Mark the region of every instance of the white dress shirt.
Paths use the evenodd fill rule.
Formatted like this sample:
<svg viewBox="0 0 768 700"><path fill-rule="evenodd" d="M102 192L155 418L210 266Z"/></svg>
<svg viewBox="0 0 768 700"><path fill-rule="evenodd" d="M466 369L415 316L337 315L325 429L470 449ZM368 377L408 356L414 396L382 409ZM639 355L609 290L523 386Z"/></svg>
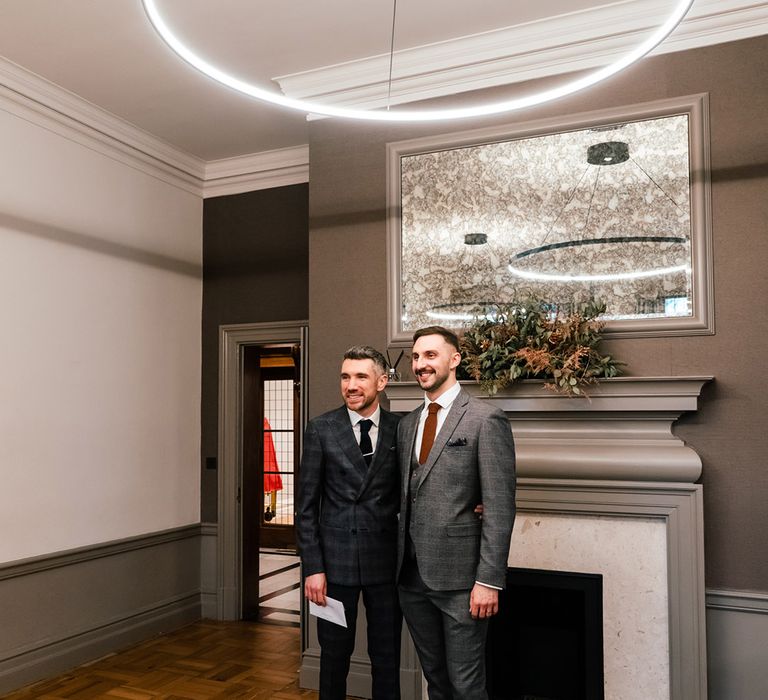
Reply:
<svg viewBox="0 0 768 700"><path fill-rule="evenodd" d="M380 422L380 405L376 409L367 419L371 420L372 424L369 430L369 436L371 441L372 451L375 453L377 442L379 422ZM359 422L366 419L354 411L347 409L352 426L354 436L358 445L360 444L361 434Z"/></svg>
<svg viewBox="0 0 768 700"><path fill-rule="evenodd" d="M452 405L461 390L461 386L457 383L438 397L434 402L442 406L437 413L437 422L435 436L439 435L441 429ZM415 452L416 456L420 454L425 422L428 414L428 406L432 403L425 393L424 402L424 406L420 416L416 435Z"/></svg>

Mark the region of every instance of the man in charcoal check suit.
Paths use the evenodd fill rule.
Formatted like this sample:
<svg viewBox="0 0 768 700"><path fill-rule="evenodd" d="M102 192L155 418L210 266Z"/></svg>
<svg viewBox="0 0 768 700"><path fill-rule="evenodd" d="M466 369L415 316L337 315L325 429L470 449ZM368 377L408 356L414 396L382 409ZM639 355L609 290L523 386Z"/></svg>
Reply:
<svg viewBox="0 0 768 700"><path fill-rule="evenodd" d="M354 645L358 599L361 593L366 608L368 651L371 662L373 700L399 700L400 641L402 618L398 602L395 574L399 501L399 478L395 442L398 417L379 408L379 393L387 384L385 358L369 346L354 346L345 353L341 369L341 391L345 405L311 420L307 426L300 469L297 517L297 538L305 579L305 597L323 607L327 596L343 601L348 628L318 618L318 636L321 648L320 700L343 700L346 695L346 681Z"/></svg>
<svg viewBox="0 0 768 700"><path fill-rule="evenodd" d="M443 327L433 326L415 332L411 366L421 388L425 390L425 403L402 419L398 428L398 451L401 470L402 492L398 555L398 576L401 607L427 679L429 700L487 700L485 669L485 643L488 619L498 611L498 591L505 586L508 553L515 512L515 467L514 446L510 425L502 412L480 399L471 398L456 381L456 370L461 360L457 335ZM474 511L477 503L483 503L482 518Z"/></svg>

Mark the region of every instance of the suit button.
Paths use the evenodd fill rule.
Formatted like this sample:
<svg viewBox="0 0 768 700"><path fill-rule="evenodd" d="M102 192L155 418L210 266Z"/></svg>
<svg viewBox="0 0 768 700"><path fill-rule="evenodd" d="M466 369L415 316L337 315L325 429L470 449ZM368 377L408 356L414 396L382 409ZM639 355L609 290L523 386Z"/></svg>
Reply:
<svg viewBox="0 0 768 700"><path fill-rule="evenodd" d="M415 503L416 501L416 497L414 497L411 499L412 503Z"/></svg>

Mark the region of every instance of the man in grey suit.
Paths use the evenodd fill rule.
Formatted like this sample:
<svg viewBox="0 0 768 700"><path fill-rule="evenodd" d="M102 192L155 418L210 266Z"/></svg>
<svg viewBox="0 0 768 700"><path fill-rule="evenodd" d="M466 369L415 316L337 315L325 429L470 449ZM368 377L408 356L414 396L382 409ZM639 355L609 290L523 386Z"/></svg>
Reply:
<svg viewBox="0 0 768 700"><path fill-rule="evenodd" d="M398 429L398 449L402 481L398 557L398 576L401 607L427 679L429 700L487 700L485 669L485 643L488 619L498 611L498 591L505 586L508 554L515 512L515 455L510 425L502 412L480 399L471 398L456 381L456 370L461 360L458 337L448 329L435 325L415 332L411 368L425 394L425 403L402 419ZM477 503L483 503L482 517L474 511Z"/></svg>
<svg viewBox="0 0 768 700"><path fill-rule="evenodd" d="M380 408L379 393L387 384L386 362L382 354L369 346L354 346L345 353L341 369L341 392L345 405L312 419L307 426L300 469L297 515L297 538L305 580L304 590L306 598L323 607L327 595L343 602L348 628L318 618L318 637L321 647L320 700L342 700L346 695L346 682L354 645L358 600L361 594L366 608L368 653L371 660L373 700L399 700L400 641L402 618L398 602L395 573L397 550L397 516L399 509L399 475L395 443L398 417Z"/></svg>

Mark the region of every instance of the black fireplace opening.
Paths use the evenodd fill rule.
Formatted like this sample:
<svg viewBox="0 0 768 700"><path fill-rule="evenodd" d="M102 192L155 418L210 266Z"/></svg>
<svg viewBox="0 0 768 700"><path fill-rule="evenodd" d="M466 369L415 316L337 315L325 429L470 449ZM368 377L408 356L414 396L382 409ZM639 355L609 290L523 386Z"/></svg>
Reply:
<svg viewBox="0 0 768 700"><path fill-rule="evenodd" d="M489 700L604 700L602 590L602 575L515 568L508 568L506 589L500 592L500 611L490 622L487 647L487 667Z"/></svg>

